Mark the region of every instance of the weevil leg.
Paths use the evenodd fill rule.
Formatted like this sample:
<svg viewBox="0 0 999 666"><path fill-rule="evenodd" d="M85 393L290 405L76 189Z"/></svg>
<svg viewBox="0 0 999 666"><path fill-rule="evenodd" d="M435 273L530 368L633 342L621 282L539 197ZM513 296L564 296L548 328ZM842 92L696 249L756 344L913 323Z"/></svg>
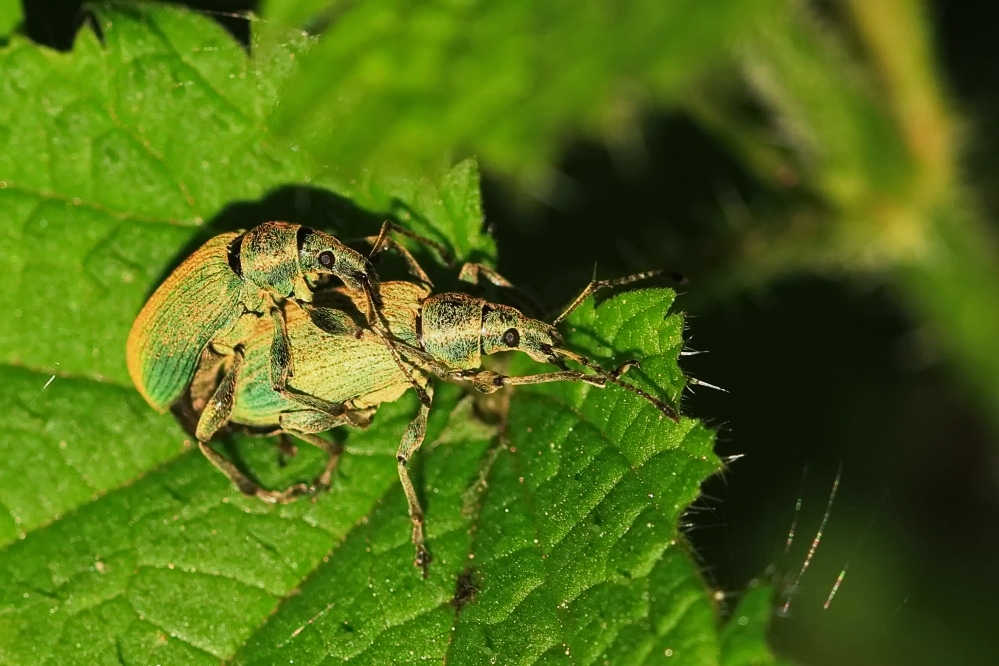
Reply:
<svg viewBox="0 0 999 666"><path fill-rule="evenodd" d="M603 289L619 287L665 274L667 271L659 270L651 270L619 278L606 280L592 280L568 306L552 321L552 325L557 325L566 318L590 296Z"/></svg>
<svg viewBox="0 0 999 666"><path fill-rule="evenodd" d="M218 430L228 423L235 396L236 383L244 362L244 349L242 345L237 345L232 351L232 361L215 390L205 404L196 428L196 436L199 441L207 443Z"/></svg>
<svg viewBox="0 0 999 666"><path fill-rule="evenodd" d="M467 262L461 267L458 278L460 281L472 284L480 284L480 279L484 278L494 285L505 288L512 289L518 289L515 285L492 268L477 262Z"/></svg>
<svg viewBox="0 0 999 666"><path fill-rule="evenodd" d="M415 378L400 353L400 347L413 354L422 352L397 339L392 335L389 323L383 313L380 296L370 279L363 279L362 286L367 304L365 316L368 327L383 340L394 362L416 392L422 404L429 406L430 398L424 388ZM428 286L432 284L429 278L408 251L388 236L395 231L435 248L450 263L449 255L443 247L435 242L411 232L387 220L383 224L378 236L364 239L373 245L369 258L373 258L386 249L394 246L408 263L411 273ZM282 393L286 387L275 385L273 389ZM322 322L316 323L326 330L331 330ZM295 395L290 395L291 399L300 399Z"/></svg>
<svg viewBox="0 0 999 666"><path fill-rule="evenodd" d="M592 375L570 370L523 376L510 376L499 374L486 369L467 373L462 377L471 380L475 389L481 393L490 394L506 386L526 385L556 382L571 381L584 382L602 388L606 386L607 379L599 375Z"/></svg>
<svg viewBox="0 0 999 666"><path fill-rule="evenodd" d="M328 491L331 485L331 479L337 468L339 459L343 452L344 448L342 443L329 441L315 434L289 429L288 432L298 438L319 448L328 454L327 463L322 473L314 479L313 484L314 488L319 491Z"/></svg>
<svg viewBox="0 0 999 666"><path fill-rule="evenodd" d="M382 252L388 249L393 249L398 253L405 263L410 274L418 280L428 286L434 286L429 277L406 247L387 237L377 236L370 236L363 239L366 242L371 244L373 248L369 256L369 261L374 261L377 257Z"/></svg>
<svg viewBox="0 0 999 666"><path fill-rule="evenodd" d="M310 488L305 484L301 483L291 486L283 491L272 491L261 488L258 484L249 478L227 459L213 449L204 441L199 441L199 449L211 463L231 480L244 495L255 496L265 502L274 504L278 503L282 504L290 502L298 497L310 493Z"/></svg>
<svg viewBox="0 0 999 666"><path fill-rule="evenodd" d="M370 328L383 340L395 363L402 373L407 379L416 392L422 404L429 407L431 399L428 393L413 376L403 361L398 349L399 345L409 350L419 351L403 342L396 339L391 335L388 323L381 312L376 306L377 301L370 283L365 281L363 285L368 304L367 322Z"/></svg>
<svg viewBox="0 0 999 666"><path fill-rule="evenodd" d="M271 368L270 373L272 385L275 391L281 392L287 384L288 378L294 375L290 340L287 328L287 323L283 313L278 307L271 307L269 313L274 325L274 335L271 346Z"/></svg>
<svg viewBox="0 0 999 666"><path fill-rule="evenodd" d="M208 401L218 387L220 375L222 376L233 359L233 355L230 351L226 353L215 349L210 343L203 351L197 365L188 393L190 397L191 408L199 417L203 412Z"/></svg>
<svg viewBox="0 0 999 666"><path fill-rule="evenodd" d="M359 416L356 420L352 420L348 412L335 417L323 412L310 411L284 413L278 418L282 430L326 452L328 456L326 468L314 481L314 487L318 490L328 490L330 486L332 477L336 470L338 462L344 448L342 443L328 440L316 434L344 425L353 424L357 422L363 422L364 416ZM362 410L368 412L366 423L370 423L372 410Z"/></svg>
<svg viewBox="0 0 999 666"><path fill-rule="evenodd" d="M458 280L475 285L480 285L482 277L495 286L510 290L519 302L517 305L526 305L536 313L543 313L546 309L535 297L519 288L495 270L483 264L475 262L466 262L460 270Z"/></svg>
<svg viewBox="0 0 999 666"><path fill-rule="evenodd" d="M346 410L342 404L328 401L312 395L300 392L288 386L288 378L294 375L291 366L291 346L283 313L278 308L272 308L269 313L274 323L275 332L271 348L271 366L270 371L272 389L283 397L333 417L341 417Z"/></svg>
<svg viewBox="0 0 999 666"><path fill-rule="evenodd" d="M282 396L301 405L334 418L342 417L347 410L343 403L332 402L297 390L292 387L274 387L274 390Z"/></svg>
<svg viewBox="0 0 999 666"><path fill-rule="evenodd" d="M372 422L377 407L370 407L362 409L352 409L346 412L344 416L349 426L361 429L365 429L369 427Z"/></svg>
<svg viewBox="0 0 999 666"><path fill-rule="evenodd" d="M512 377L485 370L464 373L461 377L472 381L475 389L486 394L492 393L505 386L514 386L566 381L576 381L586 383L599 388L604 388L609 381L645 399L673 421L678 421L679 417L675 409L670 405L647 392L620 379L621 375L631 368L638 365L638 361L628 361L610 373L592 374L569 370L531 375Z"/></svg>
<svg viewBox="0 0 999 666"><path fill-rule="evenodd" d="M268 503L286 503L310 491L306 484L296 484L283 491L270 491L262 488L247 476L228 460L209 446L207 442L229 421L235 395L236 383L244 362L244 351L242 345L237 345L233 350L231 365L224 374L218 386L206 404L197 425L196 432L200 450L211 463L231 480L242 493L256 497Z"/></svg>
<svg viewBox="0 0 999 666"><path fill-rule="evenodd" d="M279 466L283 467L287 465L288 461L297 455L298 449L296 445L291 440L287 433L280 431L277 433L278 439L278 447L279 455L278 460Z"/></svg>
<svg viewBox="0 0 999 666"><path fill-rule="evenodd" d="M322 473L314 479L313 484L318 491L326 492L330 489L332 477L337 469L339 459L343 452L344 448L342 443L336 442L330 442L317 435L299 432L295 432L294 434L304 440L320 448L326 452L328 456L327 463Z"/></svg>
<svg viewBox="0 0 999 666"><path fill-rule="evenodd" d="M403 259L412 275L427 284L433 285L426 273L407 249L389 236L393 233L402 235L434 249L445 264L453 267L453 260L447 249L441 244L407 229L387 219L383 224L378 235L373 237L367 237L362 239L373 246L369 256L370 261L375 260L379 254L389 249L395 249Z"/></svg>
<svg viewBox="0 0 999 666"><path fill-rule="evenodd" d="M398 473L408 503L410 516L412 523L412 541L416 550L414 564L421 569L425 579L428 575L431 556L425 545L424 526L424 512L421 506L408 470L408 463L421 446L425 437L428 416L430 406L421 403L419 412L406 429L397 452ZM427 393L432 397L434 388L428 384Z"/></svg>

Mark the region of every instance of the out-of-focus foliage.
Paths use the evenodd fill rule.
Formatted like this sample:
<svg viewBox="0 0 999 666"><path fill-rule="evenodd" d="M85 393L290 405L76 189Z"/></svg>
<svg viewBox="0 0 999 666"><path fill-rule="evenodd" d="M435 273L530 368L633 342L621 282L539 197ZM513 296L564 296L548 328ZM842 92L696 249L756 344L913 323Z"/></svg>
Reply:
<svg viewBox="0 0 999 666"><path fill-rule="evenodd" d="M21 3L17 0L0 0L0 39L4 39L22 20Z"/></svg>
<svg viewBox="0 0 999 666"><path fill-rule="evenodd" d="M502 2L426 3L403 0L380 0L362 3L327 3L323 11L304 21L317 2L272 3L277 16L269 31L281 33L286 23L325 26L273 120L277 132L307 145L332 165L350 169L369 162L434 163L445 154L471 152L491 166L531 182L543 178L567 140L580 133L602 137L628 136L646 109L677 102L696 79L726 58L740 38L769 13L775 1L626 0L614 2Z"/></svg>
<svg viewBox="0 0 999 666"><path fill-rule="evenodd" d="M725 95L707 96L691 106L693 114L726 138L758 176L800 199L774 220L762 220L740 240L742 258L730 267L731 279L744 286L795 271L880 274L894 280L916 312L931 326L980 396L982 406L999 427L999 360L994 341L999 338L999 256L993 230L979 218L973 195L957 180L959 136L936 75L923 3L898 1L871 3L858 0L842 4L844 28L839 31L793 4L775 15L743 50L745 79L766 113L764 123L748 122Z"/></svg>

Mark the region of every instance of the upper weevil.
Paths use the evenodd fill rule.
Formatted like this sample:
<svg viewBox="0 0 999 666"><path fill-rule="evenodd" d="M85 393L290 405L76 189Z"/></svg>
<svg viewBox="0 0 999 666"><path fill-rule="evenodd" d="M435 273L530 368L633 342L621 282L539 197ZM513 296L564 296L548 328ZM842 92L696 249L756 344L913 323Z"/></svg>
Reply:
<svg viewBox="0 0 999 666"><path fill-rule="evenodd" d="M246 326L235 326L242 315L250 315L255 319L269 314L284 298L307 304L312 298L311 281L324 274L339 278L347 287L365 295L368 325L388 341L379 310L378 279L368 258L326 233L288 222L266 222L244 233L230 232L215 236L179 265L151 296L134 322L127 341L127 364L132 380L147 402L158 411L165 411L182 396L192 378L202 353L210 343L221 353L233 350ZM372 256L392 246L401 253L415 277L429 284L427 276L408 252L388 237L389 232L400 232L431 246L447 256L439 245L386 221L373 243ZM276 390L282 390L294 368L283 319L274 332L272 351L276 367L271 379Z"/></svg>

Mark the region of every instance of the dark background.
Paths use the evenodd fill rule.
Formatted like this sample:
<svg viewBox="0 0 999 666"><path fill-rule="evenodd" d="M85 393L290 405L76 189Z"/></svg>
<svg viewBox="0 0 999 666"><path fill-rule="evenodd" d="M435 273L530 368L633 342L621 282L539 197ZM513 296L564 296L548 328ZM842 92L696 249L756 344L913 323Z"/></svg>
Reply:
<svg viewBox="0 0 999 666"><path fill-rule="evenodd" d="M889 286L874 277L839 281L809 277L786 279L744 291L719 289L713 278L725 270L729 240L716 223L726 197L752 201L760 189L718 145L685 116L665 115L646 119L644 154L621 157L600 144L578 142L564 154L558 186L542 203L485 174L485 211L500 244L501 272L555 304L565 299L597 269L603 278L656 266L682 270L690 278L677 307L688 313L689 348L708 353L687 357L682 364L692 376L726 389L727 394L695 386L686 398L685 411L717 427L719 455L745 454L725 474L707 482L704 497L689 513L687 530L711 583L727 594L723 606L730 608L753 577L775 581L790 609L774 618L773 645L783 655L810 664L993 664L999 649L993 614L999 595L999 473L997 439L966 389ZM933 22L942 69L969 135L962 166L990 220L998 219L999 133L999 2L965 0L934 3ZM28 34L37 42L68 49L82 16L79 2L25 2ZM820 522L835 477L841 480L815 560L797 587L791 585ZM193 3L197 8L233 12L251 9L253 3ZM244 42L248 33L244 20L220 18ZM842 569L849 569L829 609L822 607ZM791 551L784 553L789 529L795 519L797 528Z"/></svg>

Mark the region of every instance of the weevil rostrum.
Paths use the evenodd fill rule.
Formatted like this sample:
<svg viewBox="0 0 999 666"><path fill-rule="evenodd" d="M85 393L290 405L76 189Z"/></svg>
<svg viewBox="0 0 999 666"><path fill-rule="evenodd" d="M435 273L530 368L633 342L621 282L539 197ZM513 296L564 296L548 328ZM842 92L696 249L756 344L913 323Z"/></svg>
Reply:
<svg viewBox="0 0 999 666"><path fill-rule="evenodd" d="M223 355L240 343L240 335L253 328L254 320L281 312L277 305L287 298L305 304L312 300L310 281L322 275L333 275L350 288L365 295L367 325L384 339L388 340L380 315L377 277L368 258L326 233L288 222L266 222L247 231L223 233L209 240L176 268L147 301L132 326L126 346L126 363L135 386L153 408L163 413L180 398L190 383L201 355L210 345ZM399 252L416 278L429 284L429 279L408 251L389 237L389 233L400 233L432 247L448 259L442 246L386 221L377 237L366 239L374 245L371 256L393 247ZM281 392L294 368L283 318L274 329L271 351L273 387Z"/></svg>
<svg viewBox="0 0 999 666"><path fill-rule="evenodd" d="M677 414L667 403L619 378L638 361L628 361L609 373L583 355L566 349L555 325L528 317L515 308L457 292L432 293L426 286L408 282L383 282L380 287L384 313L404 364L395 363L386 343L365 326L363 294L345 287L317 293L313 304L303 307L290 300L283 305L290 347L296 359L296 371L283 394L273 390L269 376L271 343L279 317L262 318L235 350L225 371L223 360L206 355L192 388L192 403L202 410L196 433L202 452L244 492L270 502L284 502L329 484L341 448L316 434L340 425L368 426L379 404L395 400L414 384L433 396L432 377L449 380L468 380L477 391L489 394L505 386L567 381L583 382L601 388L611 383L634 393L674 420ZM289 434L328 451L328 466L311 487L301 483L279 492L262 489L206 443L228 422ZM424 515L406 465L424 441L430 403L423 403L406 430L397 451L398 474L409 506L416 564L426 572L430 558L423 531ZM559 370L524 376L507 376L482 368L482 356L504 351L521 351L537 362L555 365ZM595 291L650 277L651 272L616 280L593 282L553 321L558 324ZM567 361L581 365L584 370L570 370Z"/></svg>

